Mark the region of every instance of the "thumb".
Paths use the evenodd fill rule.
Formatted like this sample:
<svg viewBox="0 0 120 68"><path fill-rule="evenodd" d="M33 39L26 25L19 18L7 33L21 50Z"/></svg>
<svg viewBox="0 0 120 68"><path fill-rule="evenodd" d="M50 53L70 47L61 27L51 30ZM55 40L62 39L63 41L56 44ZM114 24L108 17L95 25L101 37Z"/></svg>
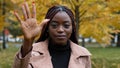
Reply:
<svg viewBox="0 0 120 68"><path fill-rule="evenodd" d="M47 24L50 20L51 19L45 19L38 25L41 27L42 27Z"/></svg>

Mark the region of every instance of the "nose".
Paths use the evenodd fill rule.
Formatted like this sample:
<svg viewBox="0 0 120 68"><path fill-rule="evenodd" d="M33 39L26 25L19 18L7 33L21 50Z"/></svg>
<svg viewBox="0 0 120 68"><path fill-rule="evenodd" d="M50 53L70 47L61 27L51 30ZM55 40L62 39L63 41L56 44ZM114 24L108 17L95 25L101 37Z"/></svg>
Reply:
<svg viewBox="0 0 120 68"><path fill-rule="evenodd" d="M64 30L62 26L59 26L57 30L57 32L61 33L65 31Z"/></svg>

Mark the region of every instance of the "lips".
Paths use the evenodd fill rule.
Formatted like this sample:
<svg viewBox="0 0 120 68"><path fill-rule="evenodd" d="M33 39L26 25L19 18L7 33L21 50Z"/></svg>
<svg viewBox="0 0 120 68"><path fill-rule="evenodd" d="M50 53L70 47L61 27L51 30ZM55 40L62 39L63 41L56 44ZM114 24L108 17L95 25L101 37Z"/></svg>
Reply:
<svg viewBox="0 0 120 68"><path fill-rule="evenodd" d="M66 35L57 35L56 38L61 39L65 39L66 37Z"/></svg>

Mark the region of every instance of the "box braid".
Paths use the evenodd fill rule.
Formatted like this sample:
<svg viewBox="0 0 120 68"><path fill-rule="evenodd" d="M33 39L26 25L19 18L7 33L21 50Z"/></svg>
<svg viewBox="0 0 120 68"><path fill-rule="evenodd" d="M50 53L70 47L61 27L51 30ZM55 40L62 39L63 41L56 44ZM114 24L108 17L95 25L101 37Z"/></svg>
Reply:
<svg viewBox="0 0 120 68"><path fill-rule="evenodd" d="M77 44L78 44L77 35L76 37L76 32L75 21L73 12L68 8L66 6L56 5L58 6L54 6L49 9L45 17L45 19L50 19L50 20L47 25L44 26L42 30L40 38L35 42L38 42L43 41L47 39L49 36L47 30L48 32L48 27L50 22L55 15L57 13L61 11L63 11L67 13L70 17L72 22L72 30L73 28L72 33L70 39L72 41Z"/></svg>

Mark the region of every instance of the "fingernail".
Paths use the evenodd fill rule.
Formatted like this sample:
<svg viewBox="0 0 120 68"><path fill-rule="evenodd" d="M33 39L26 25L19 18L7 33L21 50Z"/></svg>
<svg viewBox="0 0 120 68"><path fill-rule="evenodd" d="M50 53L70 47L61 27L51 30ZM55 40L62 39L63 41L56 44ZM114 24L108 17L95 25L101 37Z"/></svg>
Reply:
<svg viewBox="0 0 120 68"><path fill-rule="evenodd" d="M32 5L35 5L35 2L33 0Z"/></svg>
<svg viewBox="0 0 120 68"><path fill-rule="evenodd" d="M32 3L34 4L36 2L33 1Z"/></svg>

